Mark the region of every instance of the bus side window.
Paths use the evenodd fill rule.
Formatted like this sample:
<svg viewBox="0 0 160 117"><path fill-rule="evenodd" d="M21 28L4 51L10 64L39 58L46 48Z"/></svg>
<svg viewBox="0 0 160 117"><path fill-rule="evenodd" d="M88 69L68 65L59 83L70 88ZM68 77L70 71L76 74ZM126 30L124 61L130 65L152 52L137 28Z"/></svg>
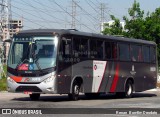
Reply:
<svg viewBox="0 0 160 117"><path fill-rule="evenodd" d="M117 59L117 44L116 43L112 43L112 59L115 59L113 60Z"/></svg>
<svg viewBox="0 0 160 117"><path fill-rule="evenodd" d="M155 63L156 61L156 51L155 47L152 47L151 45L150 50L150 60L151 58L150 62L152 63Z"/></svg>
<svg viewBox="0 0 160 117"><path fill-rule="evenodd" d="M80 57L80 53L81 45L80 46L81 42L80 38L74 38L73 41L73 56L77 58L78 57Z"/></svg>
<svg viewBox="0 0 160 117"><path fill-rule="evenodd" d="M74 38L73 41L73 56L77 58L77 57L88 58L88 39L82 38Z"/></svg>
<svg viewBox="0 0 160 117"><path fill-rule="evenodd" d="M119 45L119 59L123 61L130 61L130 55L129 48L129 44L121 43L117 44Z"/></svg>
<svg viewBox="0 0 160 117"><path fill-rule="evenodd" d="M80 49L81 53L81 57L86 58L88 58L88 39L81 39Z"/></svg>
<svg viewBox="0 0 160 117"><path fill-rule="evenodd" d="M97 41L97 58L102 59L103 59L103 41Z"/></svg>
<svg viewBox="0 0 160 117"><path fill-rule="evenodd" d="M130 47L131 53L131 59L132 61L136 61L141 62L142 60L142 55L139 55L143 53L141 51L140 53L142 46L140 45L131 45L131 49Z"/></svg>
<svg viewBox="0 0 160 117"><path fill-rule="evenodd" d="M105 42L105 59L113 59L113 60L117 59L117 44L113 42Z"/></svg>
<svg viewBox="0 0 160 117"><path fill-rule="evenodd" d="M96 40L90 40L90 56L92 59L97 57L97 47Z"/></svg>
<svg viewBox="0 0 160 117"><path fill-rule="evenodd" d="M64 39L66 38L62 39L60 46L59 59L61 61L63 61L65 59L69 59L70 56L71 58L71 39Z"/></svg>
<svg viewBox="0 0 160 117"><path fill-rule="evenodd" d="M143 46L143 56L144 62L150 62L150 55L149 46Z"/></svg>
<svg viewBox="0 0 160 117"><path fill-rule="evenodd" d="M143 61L142 51L142 47L140 47L138 53L138 61L141 62Z"/></svg>
<svg viewBox="0 0 160 117"><path fill-rule="evenodd" d="M111 59L112 57L112 47L111 42L105 42L105 59Z"/></svg>

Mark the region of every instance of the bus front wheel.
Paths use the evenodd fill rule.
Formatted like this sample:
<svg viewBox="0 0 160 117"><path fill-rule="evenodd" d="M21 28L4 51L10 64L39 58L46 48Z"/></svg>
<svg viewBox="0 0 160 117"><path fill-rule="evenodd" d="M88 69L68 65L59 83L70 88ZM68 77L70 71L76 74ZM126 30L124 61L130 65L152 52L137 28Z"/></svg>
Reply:
<svg viewBox="0 0 160 117"><path fill-rule="evenodd" d="M78 81L74 81L72 88L72 92L73 93L69 94L68 95L70 99L75 101L78 100L79 96L80 86L81 85L76 82Z"/></svg>
<svg viewBox="0 0 160 117"><path fill-rule="evenodd" d="M40 94L38 93L34 93L29 95L31 100L34 101L39 100L40 96Z"/></svg>

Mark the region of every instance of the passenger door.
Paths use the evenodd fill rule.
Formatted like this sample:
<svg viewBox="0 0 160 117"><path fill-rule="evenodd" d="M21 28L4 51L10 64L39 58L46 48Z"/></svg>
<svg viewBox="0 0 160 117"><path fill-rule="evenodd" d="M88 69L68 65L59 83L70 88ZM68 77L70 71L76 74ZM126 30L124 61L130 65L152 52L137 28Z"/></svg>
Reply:
<svg viewBox="0 0 160 117"><path fill-rule="evenodd" d="M71 81L72 71L72 60L71 62L72 58L71 60L72 54L72 45L71 41L72 42L70 37L65 37L64 39L64 36L61 40L60 45L60 47L58 55L58 78L59 76L58 81L58 91L62 93L68 93L70 90Z"/></svg>

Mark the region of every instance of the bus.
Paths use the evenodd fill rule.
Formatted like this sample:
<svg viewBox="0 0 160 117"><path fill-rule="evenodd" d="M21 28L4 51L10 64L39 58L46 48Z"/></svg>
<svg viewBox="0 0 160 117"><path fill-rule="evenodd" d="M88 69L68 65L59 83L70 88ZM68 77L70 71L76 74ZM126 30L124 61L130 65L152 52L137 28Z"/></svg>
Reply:
<svg viewBox="0 0 160 117"><path fill-rule="evenodd" d="M140 92L151 89L156 88L157 78L157 67L156 42L148 41L140 39L134 39L121 37L109 36L98 34L76 31L78 30L62 29L34 29L30 30L22 31L17 34L15 34L11 40L11 43L7 63L7 76L8 92L23 93L29 94L31 100L37 100L40 98L40 94L68 94L69 98L73 100L78 100L79 93L83 93L87 96L98 96L103 93L113 93L117 96L121 96L129 98L132 97L134 92Z"/></svg>

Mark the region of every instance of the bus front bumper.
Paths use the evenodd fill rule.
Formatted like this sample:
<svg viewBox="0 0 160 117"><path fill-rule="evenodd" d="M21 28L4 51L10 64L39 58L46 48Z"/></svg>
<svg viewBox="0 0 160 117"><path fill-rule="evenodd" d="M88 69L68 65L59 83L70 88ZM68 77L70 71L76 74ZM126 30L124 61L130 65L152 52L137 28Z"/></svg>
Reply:
<svg viewBox="0 0 160 117"><path fill-rule="evenodd" d="M7 79L8 88L8 92L13 92L17 93L15 92L19 93L23 92L26 93L24 92L37 93L57 93L55 86L55 78L48 80L50 79L47 79L44 81L40 83L36 84L37 83L33 84L35 83L28 84L24 84L15 82L14 80L9 77Z"/></svg>

